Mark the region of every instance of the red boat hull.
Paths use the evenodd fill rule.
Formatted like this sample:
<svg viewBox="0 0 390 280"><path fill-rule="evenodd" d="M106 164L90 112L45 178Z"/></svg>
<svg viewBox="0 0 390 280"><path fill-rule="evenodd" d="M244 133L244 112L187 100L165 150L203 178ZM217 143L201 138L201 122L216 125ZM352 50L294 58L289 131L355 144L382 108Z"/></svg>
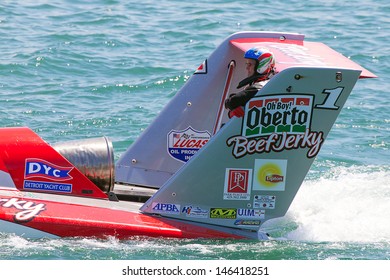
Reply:
<svg viewBox="0 0 390 280"><path fill-rule="evenodd" d="M87 205L58 202L46 200L26 198L21 191L0 191L0 220L7 221L19 225L30 228L46 233L60 237L82 237L105 238L113 236L119 239L125 239L137 236L184 238L244 238L244 237L192 224L187 222L143 214L139 212L127 211L119 209L115 209L115 202L109 201L96 201L99 203L106 203L107 206L99 207ZM113 208L106 208L109 206Z"/></svg>

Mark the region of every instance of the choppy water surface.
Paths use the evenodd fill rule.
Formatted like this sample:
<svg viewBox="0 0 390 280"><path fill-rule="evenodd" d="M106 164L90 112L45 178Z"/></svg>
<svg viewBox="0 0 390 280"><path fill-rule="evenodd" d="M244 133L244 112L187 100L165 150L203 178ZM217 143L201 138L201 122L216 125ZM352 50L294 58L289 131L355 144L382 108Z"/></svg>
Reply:
<svg viewBox="0 0 390 280"><path fill-rule="evenodd" d="M138 238L126 241L85 239L33 240L6 234L0 234L0 259L192 259L390 259L390 225L387 217L390 212L389 121L389 62L390 46L388 37L390 8L386 1L328 1L324 3L313 1L266 1L256 4L239 1L207 1L189 2L164 0L160 1L37 1L3 1L0 5L0 107L0 126L29 126L49 143L105 135L113 141L116 160L125 151L187 80L203 60L231 33L246 30L265 30L304 33L308 41L323 42L376 74L379 78L359 81L323 147L287 215L264 225L274 239L267 241L187 240Z"/></svg>

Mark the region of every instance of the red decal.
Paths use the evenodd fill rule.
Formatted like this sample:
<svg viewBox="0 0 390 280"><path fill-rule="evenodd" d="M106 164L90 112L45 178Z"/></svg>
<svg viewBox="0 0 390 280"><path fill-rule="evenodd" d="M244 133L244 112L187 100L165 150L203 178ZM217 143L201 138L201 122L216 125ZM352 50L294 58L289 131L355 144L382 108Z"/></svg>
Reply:
<svg viewBox="0 0 390 280"><path fill-rule="evenodd" d="M248 179L249 171L247 170L231 170L229 171L228 192L231 193L247 193L248 189Z"/></svg>

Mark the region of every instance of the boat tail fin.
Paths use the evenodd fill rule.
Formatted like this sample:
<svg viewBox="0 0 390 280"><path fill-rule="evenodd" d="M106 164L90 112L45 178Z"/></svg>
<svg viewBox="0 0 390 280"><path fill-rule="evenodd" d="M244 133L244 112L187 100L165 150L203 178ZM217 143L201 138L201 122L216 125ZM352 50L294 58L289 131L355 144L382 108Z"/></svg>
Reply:
<svg viewBox="0 0 390 280"><path fill-rule="evenodd" d="M286 38L304 38L295 34L264 32L243 32L233 34L223 41L198 68L185 84L170 101L142 134L121 156L116 163L115 178L118 184L145 186L158 189L175 173L192 158L222 126L228 119L227 113L224 109L224 99L236 91L236 86L247 74L245 67L244 52L232 44L231 40L248 37L261 38L273 41L282 36Z"/></svg>
<svg viewBox="0 0 390 280"><path fill-rule="evenodd" d="M0 128L0 179L3 186L13 189L18 189L22 191L31 192L50 193L54 194L78 196L103 199L108 199L108 195L85 174L81 172L78 168L30 129L25 127ZM80 159L83 154L79 153ZM102 182L104 178L100 178Z"/></svg>
<svg viewBox="0 0 390 280"><path fill-rule="evenodd" d="M361 73L360 70L319 67L292 67L282 71L271 79L245 107L245 114L243 118L233 118L225 124L195 156L181 168L142 206L141 211L173 218L187 220L198 223L257 231L265 221L285 215L336 119Z"/></svg>

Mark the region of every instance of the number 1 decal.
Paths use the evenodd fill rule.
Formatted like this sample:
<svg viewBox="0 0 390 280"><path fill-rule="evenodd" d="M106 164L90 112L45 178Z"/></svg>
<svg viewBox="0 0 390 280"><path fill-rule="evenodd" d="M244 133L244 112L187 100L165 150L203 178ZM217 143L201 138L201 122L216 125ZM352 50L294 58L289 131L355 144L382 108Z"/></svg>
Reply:
<svg viewBox="0 0 390 280"><path fill-rule="evenodd" d="M326 94L327 95L323 103L319 105L316 105L315 108L330 109L334 110L338 110L339 108L340 107L335 105L342 92L344 88L342 87L338 87L334 89L324 89L322 93Z"/></svg>

